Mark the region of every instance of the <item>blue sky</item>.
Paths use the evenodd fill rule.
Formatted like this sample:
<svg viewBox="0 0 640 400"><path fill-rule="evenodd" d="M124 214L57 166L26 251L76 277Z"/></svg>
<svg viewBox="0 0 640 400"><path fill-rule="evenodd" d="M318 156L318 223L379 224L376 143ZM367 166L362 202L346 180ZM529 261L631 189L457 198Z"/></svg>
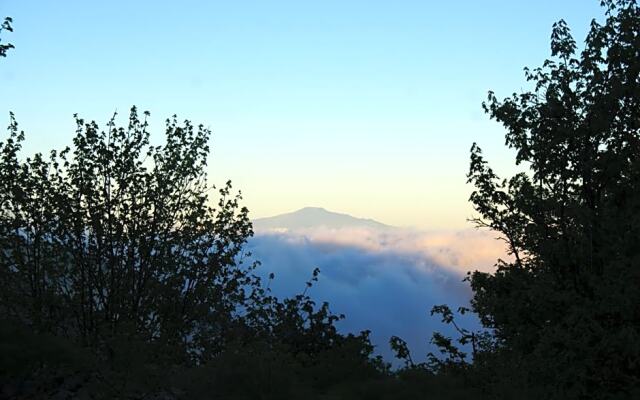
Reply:
<svg viewBox="0 0 640 400"><path fill-rule="evenodd" d="M0 64L0 124L5 126L11 109L27 134L27 151L44 151L71 143L74 130L73 113L104 123L118 109L123 121L131 104L152 112L153 141L162 141L163 119L173 114L210 127L214 131L210 174L214 181L222 183L229 177L242 192L254 218L315 205L396 225L455 229L469 226L465 220L473 214L467 201L471 188L465 184L470 144L477 140L498 171L511 172L511 153L503 148L503 130L483 114L480 105L490 88L502 96L527 88L521 68L540 65L549 52L549 38L552 22L564 17L581 43L591 18L602 16L597 0L477 1L438 2L430 1L111 1L105 2L0 0L0 14L13 16L15 32L1 37L17 46Z"/></svg>

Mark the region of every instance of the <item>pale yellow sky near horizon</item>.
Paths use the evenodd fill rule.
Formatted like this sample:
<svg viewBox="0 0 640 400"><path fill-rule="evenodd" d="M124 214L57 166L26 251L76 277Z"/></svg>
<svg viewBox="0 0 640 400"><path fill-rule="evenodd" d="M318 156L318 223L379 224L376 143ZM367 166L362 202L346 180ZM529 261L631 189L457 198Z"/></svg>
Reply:
<svg viewBox="0 0 640 400"><path fill-rule="evenodd" d="M277 144L267 143L262 146L254 146L240 156L235 148L227 144L223 127L214 134L210 167L211 180L219 184L231 178L235 189L243 191L243 205L247 206L253 219L278 215L313 206L362 218L370 218L388 225L424 229L465 229L475 227L468 219L476 215L468 199L474 187L465 181L469 163L469 150L473 141L445 141L426 146L416 141L415 145L403 144L403 148L389 144L384 147L384 132L372 130L369 147L375 150L366 153L356 148L333 151L328 147L298 147L307 150L295 154L279 151ZM491 121L476 121L450 126L451 130L476 132L478 142L496 172L507 177L522 169L513 164L513 151L504 147L504 132L501 126ZM419 137L421 133L417 128L404 137ZM264 157L258 151L274 152L274 157ZM264 164L248 161L261 156Z"/></svg>

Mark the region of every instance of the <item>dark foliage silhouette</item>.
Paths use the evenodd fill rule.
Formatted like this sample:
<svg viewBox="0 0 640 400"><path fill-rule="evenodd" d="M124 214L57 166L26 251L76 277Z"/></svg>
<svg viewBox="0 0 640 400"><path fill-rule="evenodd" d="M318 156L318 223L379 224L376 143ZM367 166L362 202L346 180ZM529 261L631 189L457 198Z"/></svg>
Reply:
<svg viewBox="0 0 640 400"><path fill-rule="evenodd" d="M405 360L406 368L432 371L442 378L453 375L491 399L624 399L640 397L640 290L640 277L637 263L640 258L640 32L640 9L634 0L602 1L607 17L603 25L593 20L583 50L579 51L566 23L561 20L552 26L551 57L535 70L525 69L526 78L534 89L499 101L492 91L483 106L490 117L505 125L507 146L516 150L516 163L529 169L509 179L500 179L484 159L480 146L472 145L468 181L476 187L470 198L478 214L475 225L499 232L514 260L510 263L499 259L495 273L470 272L468 279L473 290L472 308L479 316L486 330L472 333L457 325L448 306L435 306L432 311L459 333L457 341L436 332L431 341L442 351L440 355L429 354L426 362L416 364L402 339L392 338L391 345L399 358ZM472 350L471 360L459 346ZM457 310L463 315L467 308Z"/></svg>
<svg viewBox="0 0 640 400"><path fill-rule="evenodd" d="M12 117L9 138L0 148L2 170L0 208L0 245L5 266L0 277L4 289L0 297L0 305L4 314L32 327L36 332L48 332L77 339L84 345L110 352L109 340L134 336L163 348L158 354L197 360L220 351L222 340L236 325L235 312L244 300L244 288L253 284L247 269L241 268L240 248L252 231L246 209L238 207L238 198L230 195L230 183L218 191L219 201L215 209L207 205L208 190L202 168L206 163L208 130L187 123L180 126L175 119L167 121L165 146L148 146L147 122L139 119L134 107L127 128L117 128L112 118L106 131L99 131L97 125L76 118L77 130L73 150L52 151L48 159L39 154L20 162L18 153L24 136Z"/></svg>
<svg viewBox="0 0 640 400"><path fill-rule="evenodd" d="M502 181L489 166L477 144L472 147L469 180L476 188L470 199L479 215L475 223L500 232L514 258L513 262L500 261L495 274L476 272L469 277L474 294L472 305L485 326L493 330L496 346L493 376L503 376L520 386L519 395L534 398L629 398L639 395L640 360L640 270L637 265L640 253L640 13L636 0L603 1L607 20L602 24L592 21L583 50L579 51L564 20L554 24L551 39L551 58L534 70L525 69L526 78L534 87L532 91L514 95L501 101L491 92L483 106L487 113L506 127L506 144L517 151L516 163L528 167L528 171ZM502 390L502 382L496 382L496 393Z"/></svg>
<svg viewBox="0 0 640 400"><path fill-rule="evenodd" d="M11 32L13 32L13 30L12 25L13 21L11 17L5 17L4 21L0 25L0 33L4 30ZM14 46L10 43L4 44L0 43L0 57L6 57L6 55L7 51L14 48ZM0 41L1 43L1 38Z"/></svg>

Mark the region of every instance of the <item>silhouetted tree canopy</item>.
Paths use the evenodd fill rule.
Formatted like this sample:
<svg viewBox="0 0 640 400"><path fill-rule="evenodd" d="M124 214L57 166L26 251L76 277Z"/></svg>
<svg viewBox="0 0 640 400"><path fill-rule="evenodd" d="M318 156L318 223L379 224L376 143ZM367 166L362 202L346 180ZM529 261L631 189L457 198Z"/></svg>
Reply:
<svg viewBox="0 0 640 400"><path fill-rule="evenodd" d="M254 283L247 270L239 267L241 247L252 232L246 209L238 206L239 197L231 195L229 183L218 191L219 199L216 209L208 204L209 192L204 173L208 151L208 130L185 122L182 126L174 119L167 121L166 142L163 146L150 146L146 120L140 120L134 107L127 127L116 127L114 118L102 132L95 123L76 118L77 128L73 149L51 152L48 158L39 154L21 161L18 154L23 138L14 119L10 122L10 138L1 145L0 246L4 260L0 280L4 289L0 295L2 312L31 326L34 330L78 338L83 344L95 347L108 346L109 338L132 335L179 352L181 356L196 360L219 351L226 331L234 329L236 310L246 301L245 288Z"/></svg>
<svg viewBox="0 0 640 400"><path fill-rule="evenodd" d="M496 274L474 272L470 279L474 294L472 305L485 326L492 329L504 364L495 374L507 376L523 388L529 388L530 398L628 398L639 395L640 373L640 120L640 10L634 0L603 1L607 11L605 24L592 21L583 50L579 51L566 23L562 20L554 24L551 39L551 57L538 68L525 70L527 80L533 84L533 90L500 100L491 92L483 106L488 114L506 127L506 145L516 150L516 162L529 170L503 180L490 168L477 144L472 147L469 180L476 188L470 199L479 215L475 223L498 231L505 240L514 262L499 262Z"/></svg>

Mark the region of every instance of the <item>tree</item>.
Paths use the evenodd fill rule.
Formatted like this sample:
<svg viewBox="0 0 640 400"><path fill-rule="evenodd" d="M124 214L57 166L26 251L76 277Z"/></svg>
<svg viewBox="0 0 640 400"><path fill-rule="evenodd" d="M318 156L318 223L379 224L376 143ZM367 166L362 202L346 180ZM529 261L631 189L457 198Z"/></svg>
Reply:
<svg viewBox="0 0 640 400"><path fill-rule="evenodd" d="M13 21L11 17L5 17L4 21L0 25L0 32L1 34L2 30L6 30L13 33L13 29L11 25ZM9 50L14 48L14 46L10 43L6 43L8 44L0 44L0 57L6 57L6 52Z"/></svg>
<svg viewBox="0 0 640 400"><path fill-rule="evenodd" d="M166 121L166 144L150 147L147 122L132 108L127 127L117 127L114 115L103 132L95 122L88 123L76 116L77 129L73 148L51 153L47 159L41 153L21 161L19 151L24 137L12 115L9 138L0 145L0 283L0 314L31 326L35 332L48 332L77 339L83 344L110 354L114 340L141 340L159 347L158 356L195 361L217 354L239 324L238 313L248 299L247 292L258 283L251 273L252 266L243 267L242 246L252 233L247 209L239 206L240 197L232 195L230 183L218 190L217 208L210 205L211 186L207 184L204 170L207 160L209 131L201 126L195 128L189 121L179 124L175 118Z"/></svg>
<svg viewBox="0 0 640 400"><path fill-rule="evenodd" d="M640 383L640 231L640 10L635 0L608 0L601 3L606 9L606 21L602 25L593 20L583 49L580 53L564 20L554 24L551 39L551 57L539 68L525 71L527 80L534 84L532 90L499 101L491 91L484 106L486 113L506 127L506 144L517 151L516 162L528 167L528 171L503 180L489 167L477 145L473 144L468 179L476 187L470 199L479 215L475 222L500 233L513 257L513 262L500 261L492 274L476 272L470 276L474 296L472 304L485 326L493 330L501 356L509 360L510 370L499 371L505 375L518 374L536 398L600 398L636 394Z"/></svg>

